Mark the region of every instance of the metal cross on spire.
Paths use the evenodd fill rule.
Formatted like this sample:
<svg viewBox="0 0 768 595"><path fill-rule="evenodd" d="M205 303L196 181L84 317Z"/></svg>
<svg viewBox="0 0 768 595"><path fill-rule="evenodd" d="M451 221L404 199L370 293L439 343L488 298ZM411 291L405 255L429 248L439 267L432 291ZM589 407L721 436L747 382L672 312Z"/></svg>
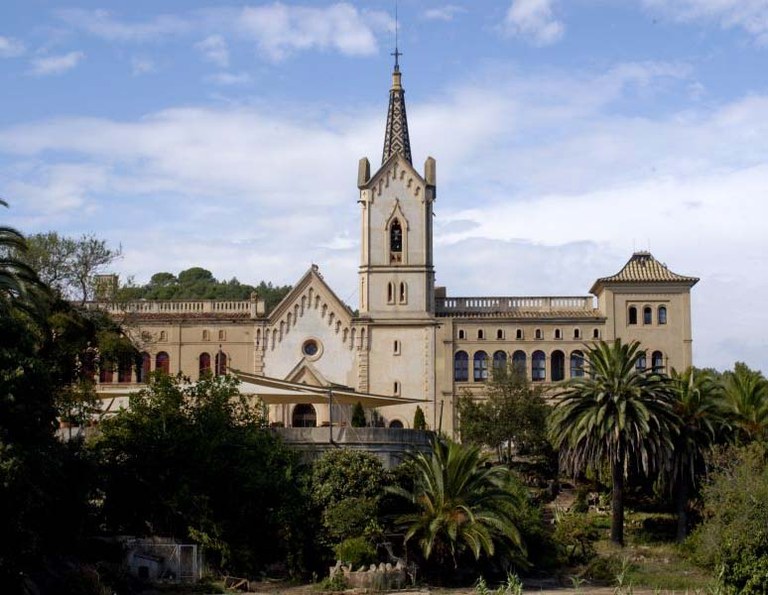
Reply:
<svg viewBox="0 0 768 595"><path fill-rule="evenodd" d="M396 0L395 5L395 51L390 54L395 57L395 64L394 68L395 72L399 72L399 57L403 55L400 51L399 53L398 44L399 23L398 14L398 4L397 0Z"/></svg>
<svg viewBox="0 0 768 595"><path fill-rule="evenodd" d="M404 90L401 83L401 75L399 67L399 58L402 54L399 50L398 38L399 30L398 6L395 2L395 50L392 54L395 58L394 70L392 76L392 86L390 90L390 98L385 135L382 163L386 162L393 154L401 154L410 164L412 160L404 96Z"/></svg>

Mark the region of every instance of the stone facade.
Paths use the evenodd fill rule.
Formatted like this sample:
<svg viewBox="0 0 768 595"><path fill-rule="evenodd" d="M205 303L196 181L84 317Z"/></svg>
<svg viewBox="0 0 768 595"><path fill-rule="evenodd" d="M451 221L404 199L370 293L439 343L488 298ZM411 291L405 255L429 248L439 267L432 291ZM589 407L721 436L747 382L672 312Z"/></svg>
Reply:
<svg viewBox="0 0 768 595"><path fill-rule="evenodd" d="M372 174L368 158L361 159L358 171L359 202L361 209L361 245L358 310L354 313L327 284L314 264L274 310L266 314L262 300L228 301L140 302L124 304L97 303L122 319L145 354L145 368L101 386L102 394L114 403L123 402L118 395L135 389L149 370L165 366L170 373L182 372L193 379L208 370L234 369L300 384L348 387L363 394L401 397L407 401L385 407L379 412L385 426L410 428L417 405L423 407L429 427L452 434L457 431L456 398L467 391L480 396L493 365L514 364L533 382L548 385L583 373L581 359L586 345L595 340L639 340L646 349L645 367L662 370L683 369L692 364L690 291L698 279L674 273L646 252L636 252L618 274L597 279L588 296L454 297L434 284L432 208L437 197L436 162L428 157L421 173L412 166L401 74L394 71L387 125L383 164ZM286 403L270 405L270 421L283 426L331 424L328 404ZM333 421L348 419L349 405L334 405Z"/></svg>

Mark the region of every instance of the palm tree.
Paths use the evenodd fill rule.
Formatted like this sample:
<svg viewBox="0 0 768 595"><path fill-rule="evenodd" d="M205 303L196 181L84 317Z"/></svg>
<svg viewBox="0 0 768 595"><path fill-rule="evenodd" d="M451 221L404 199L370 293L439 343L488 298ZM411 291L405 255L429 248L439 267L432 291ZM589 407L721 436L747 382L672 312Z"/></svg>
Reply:
<svg viewBox="0 0 768 595"><path fill-rule="evenodd" d="M730 410L730 415L738 431L738 438L747 441L765 439L768 435L768 382L760 371L751 370L745 363L737 362L733 371L724 373L724 388L726 401Z"/></svg>
<svg viewBox="0 0 768 595"><path fill-rule="evenodd" d="M414 512L400 516L396 524L406 529L405 542L415 539L425 559L434 561L443 567L449 560L457 569L459 559L468 549L477 561L484 552L488 557L494 554L497 545L504 545L520 552L525 552L515 521L515 513L519 506L519 494L514 491L510 471L505 467L491 465L478 446L463 445L446 439L434 439L431 455L420 453L412 457L416 472L413 490L407 490L401 487L390 488L392 492L406 498L414 508Z"/></svg>
<svg viewBox="0 0 768 595"><path fill-rule="evenodd" d="M554 445L560 452L563 468L574 473L582 472L589 466L596 467L607 461L610 465L612 482L612 507L611 540L620 545L624 543L623 528L624 513L623 504L624 481L628 466L632 465L646 473L654 469L671 449L676 420L671 404L668 383L664 377L637 368L637 362L644 356L638 341L624 344L617 338L612 344L602 341L586 349L587 375L565 383L550 417L550 436Z"/></svg>
<svg viewBox="0 0 768 595"><path fill-rule="evenodd" d="M673 408L679 419L678 433L674 438L674 448L671 454L671 463L669 471L671 483L674 492L677 517L677 539L680 543L686 538L688 521L687 506L690 492L696 489L697 479L704 464L704 454L714 443L721 427L725 424L724 412L722 406L722 390L711 374L689 368L681 374L673 370L671 377Z"/></svg>
<svg viewBox="0 0 768 595"><path fill-rule="evenodd" d="M26 241L21 233L12 227L0 226L0 307L6 309L13 305L21 305L30 288L38 284L37 276L32 269L18 258L18 253L24 253L27 249ZM6 202L0 199L0 206L8 206Z"/></svg>

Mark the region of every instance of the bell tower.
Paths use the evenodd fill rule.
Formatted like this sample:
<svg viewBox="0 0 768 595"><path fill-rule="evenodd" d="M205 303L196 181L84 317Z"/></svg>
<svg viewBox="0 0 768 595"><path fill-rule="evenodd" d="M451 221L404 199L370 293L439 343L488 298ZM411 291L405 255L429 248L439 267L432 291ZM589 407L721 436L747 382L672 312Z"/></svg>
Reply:
<svg viewBox="0 0 768 595"><path fill-rule="evenodd" d="M361 206L361 261L359 269L359 320L367 329L367 341L359 354L358 383L374 394L393 395L414 401L410 404L388 407L385 415L410 428L417 404L421 406L431 427L438 427L435 400L436 330L433 253L433 205L436 195L436 167L434 158L427 158L422 174L413 167L404 92L399 63L400 54L396 46L381 165L373 175L367 158L360 159L358 173L359 202Z"/></svg>
<svg viewBox="0 0 768 595"><path fill-rule="evenodd" d="M399 65L400 51L394 51L395 61L390 91L381 167L372 175L368 158L359 160L358 183L362 213L361 263L359 271L360 316L375 319L432 319L434 315L433 219L433 202L436 197L436 167L434 158L426 158L423 175L413 168L402 76Z"/></svg>

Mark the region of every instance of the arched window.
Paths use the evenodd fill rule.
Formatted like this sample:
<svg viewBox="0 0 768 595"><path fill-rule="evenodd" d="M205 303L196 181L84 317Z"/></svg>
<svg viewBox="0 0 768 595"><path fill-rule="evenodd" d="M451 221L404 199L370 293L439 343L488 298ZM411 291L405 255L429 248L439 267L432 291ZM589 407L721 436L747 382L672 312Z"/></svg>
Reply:
<svg viewBox="0 0 768 595"><path fill-rule="evenodd" d="M101 365L99 373L99 383L113 383L113 369L114 367L112 362L106 361Z"/></svg>
<svg viewBox="0 0 768 595"><path fill-rule="evenodd" d="M454 360L454 381L460 382L464 382L468 381L468 354L464 351L459 351L455 353Z"/></svg>
<svg viewBox="0 0 768 595"><path fill-rule="evenodd" d="M210 339L210 331L206 329L202 331L202 340L205 341L209 341Z"/></svg>
<svg viewBox="0 0 768 595"><path fill-rule="evenodd" d="M465 331L462 329L461 328L458 332L458 338L461 339L465 339Z"/></svg>
<svg viewBox="0 0 768 595"><path fill-rule="evenodd" d="M400 394L400 382L398 381L394 381L393 386L393 396L399 396Z"/></svg>
<svg viewBox="0 0 768 595"><path fill-rule="evenodd" d="M526 374L527 362L527 357L525 352L521 350L518 350L513 353L512 360L512 365L515 372L524 378Z"/></svg>
<svg viewBox="0 0 768 595"><path fill-rule="evenodd" d="M642 351L636 362L636 370L639 372L643 372L647 369L646 352Z"/></svg>
<svg viewBox="0 0 768 595"><path fill-rule="evenodd" d="M659 306L657 316L657 320L659 325L663 325L667 324L667 308L664 306Z"/></svg>
<svg viewBox="0 0 768 595"><path fill-rule="evenodd" d="M299 404L294 407L292 415L292 427L316 427L317 417L314 407L310 404Z"/></svg>
<svg viewBox="0 0 768 595"><path fill-rule="evenodd" d="M131 358L127 358L121 358L118 363L118 383L132 383L132 363Z"/></svg>
<svg viewBox="0 0 768 595"><path fill-rule="evenodd" d="M558 340L562 339L562 333L561 329L555 329L554 333L554 337L557 341Z"/></svg>
<svg viewBox="0 0 768 595"><path fill-rule="evenodd" d="M593 330L593 339L599 339L600 337L600 330L596 328L594 329Z"/></svg>
<svg viewBox="0 0 768 595"><path fill-rule="evenodd" d="M474 353L473 364L473 378L475 382L481 382L487 380L488 376L488 357L486 351L478 351Z"/></svg>
<svg viewBox="0 0 768 595"><path fill-rule="evenodd" d="M477 333L477 337L480 341L481 340L485 339L484 329L478 329Z"/></svg>
<svg viewBox="0 0 768 595"><path fill-rule="evenodd" d="M226 331L224 330L219 330L218 333L218 337L219 341L225 341L226 339Z"/></svg>
<svg viewBox="0 0 768 595"><path fill-rule="evenodd" d="M644 325L648 325L652 324L652 308L648 306L646 306L643 310L643 323Z"/></svg>
<svg viewBox="0 0 768 595"><path fill-rule="evenodd" d="M636 325L638 320L637 315L637 308L633 306L631 306L628 310L628 324L631 325Z"/></svg>
<svg viewBox="0 0 768 595"><path fill-rule="evenodd" d="M389 282L387 288L387 303L392 305L395 301L395 285L393 282Z"/></svg>
<svg viewBox="0 0 768 595"><path fill-rule="evenodd" d="M390 251L393 252L398 253L402 252L402 228L399 220L395 219L392 223L390 227Z"/></svg>
<svg viewBox="0 0 768 595"><path fill-rule="evenodd" d="M399 301L402 305L403 304L407 303L407 287L406 283L402 282L401 281L399 288L400 289L399 294Z"/></svg>
<svg viewBox="0 0 768 595"><path fill-rule="evenodd" d="M540 329L535 329L535 339L542 339L543 337L542 330Z"/></svg>
<svg viewBox="0 0 768 595"><path fill-rule="evenodd" d="M538 350L532 354L532 381L543 381L546 377L546 357L544 351Z"/></svg>
<svg viewBox="0 0 768 595"><path fill-rule="evenodd" d="M392 429L403 429L403 425L402 421L395 419L396 420L392 420L389 424L389 428Z"/></svg>
<svg viewBox="0 0 768 595"><path fill-rule="evenodd" d="M502 329L497 329L496 336L497 340L500 340L504 338L504 333Z"/></svg>
<svg viewBox="0 0 768 595"><path fill-rule="evenodd" d="M155 370L166 374L170 374L170 362L169 355L165 352L160 352L156 355L155 362Z"/></svg>
<svg viewBox="0 0 768 595"><path fill-rule="evenodd" d="M216 374L218 376L227 374L227 356L224 352L220 351L216 354L215 362Z"/></svg>
<svg viewBox="0 0 768 595"><path fill-rule="evenodd" d="M570 358L570 377L575 378L584 377L584 356L582 351L576 350L571 353Z"/></svg>
<svg viewBox="0 0 768 595"><path fill-rule="evenodd" d="M137 368L137 383L143 383L147 382L149 377L151 366L151 358L149 354L144 351L141 355L141 364L139 368Z"/></svg>
<svg viewBox="0 0 768 595"><path fill-rule="evenodd" d="M516 329L516 339L518 340L522 340L523 338L523 330L521 329Z"/></svg>
<svg viewBox="0 0 768 595"><path fill-rule="evenodd" d="M507 356L506 352L502 350L499 350L493 353L493 365L494 369L501 370L506 369L507 360Z"/></svg>
<svg viewBox="0 0 768 595"><path fill-rule="evenodd" d="M553 382L562 381L565 376L565 357L563 351L557 350L551 353L551 379Z"/></svg>
<svg viewBox="0 0 768 595"><path fill-rule="evenodd" d="M211 374L211 358L209 353L201 353L199 356L199 378L203 378Z"/></svg>
<svg viewBox="0 0 768 595"><path fill-rule="evenodd" d="M401 344L399 340L394 340L393 345L393 351L394 355L400 355L401 353Z"/></svg>
<svg viewBox="0 0 768 595"><path fill-rule="evenodd" d="M399 220L395 219L390 226L389 241L390 239L390 263L403 263L403 241L402 228Z"/></svg>
<svg viewBox="0 0 768 595"><path fill-rule="evenodd" d="M573 334L574 339L580 339L581 337L581 333L579 328L575 328Z"/></svg>
<svg viewBox="0 0 768 595"><path fill-rule="evenodd" d="M160 341L167 341L167 333L164 329L163 331L160 331L159 338Z"/></svg>
<svg viewBox="0 0 768 595"><path fill-rule="evenodd" d="M663 352L657 351L652 352L652 368L653 372L659 374L665 372L664 357Z"/></svg>

